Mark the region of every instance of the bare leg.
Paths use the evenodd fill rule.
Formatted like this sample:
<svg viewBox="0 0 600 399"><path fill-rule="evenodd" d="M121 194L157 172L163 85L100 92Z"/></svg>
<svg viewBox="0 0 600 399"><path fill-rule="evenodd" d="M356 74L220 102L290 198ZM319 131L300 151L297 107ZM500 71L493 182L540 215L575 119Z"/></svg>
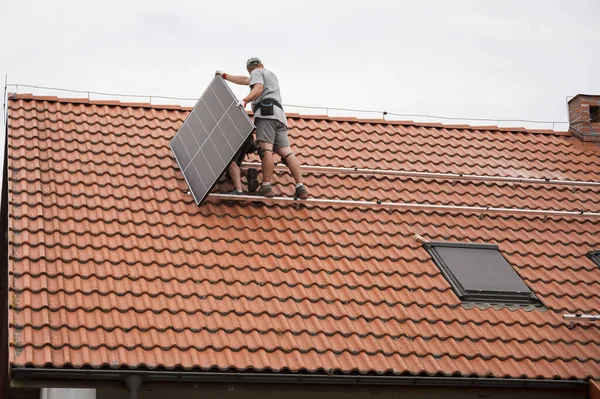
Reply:
<svg viewBox="0 0 600 399"><path fill-rule="evenodd" d="M296 184L302 183L301 165L297 158L291 152L290 147L282 147L277 149L277 154L283 158L287 156L288 157L284 159L288 167L291 172Z"/></svg>
<svg viewBox="0 0 600 399"><path fill-rule="evenodd" d="M241 172L239 167L235 162L231 162L229 166L229 174L233 183L235 186L236 190L240 191L242 193L243 189L241 181Z"/></svg>
<svg viewBox="0 0 600 399"><path fill-rule="evenodd" d="M261 161L262 165L263 183L270 183L273 174L274 168L273 155L272 151L273 147L273 144L263 141L259 141L260 148L264 150L264 154Z"/></svg>

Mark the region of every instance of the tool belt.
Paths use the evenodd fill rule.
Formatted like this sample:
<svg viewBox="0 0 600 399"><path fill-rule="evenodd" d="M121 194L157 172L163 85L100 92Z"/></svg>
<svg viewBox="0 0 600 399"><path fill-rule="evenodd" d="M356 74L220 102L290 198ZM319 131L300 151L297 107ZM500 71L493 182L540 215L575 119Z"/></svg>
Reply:
<svg viewBox="0 0 600 399"><path fill-rule="evenodd" d="M276 106L283 110L282 106L277 100L273 99L264 99L258 103L252 105L252 109L255 114L259 108L261 112L261 116L270 116L274 114L274 106Z"/></svg>

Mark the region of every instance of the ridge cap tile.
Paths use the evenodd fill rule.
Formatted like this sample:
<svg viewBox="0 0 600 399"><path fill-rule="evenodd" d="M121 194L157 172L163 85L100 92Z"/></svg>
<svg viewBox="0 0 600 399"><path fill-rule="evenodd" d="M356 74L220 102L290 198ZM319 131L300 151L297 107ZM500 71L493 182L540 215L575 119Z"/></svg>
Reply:
<svg viewBox="0 0 600 399"><path fill-rule="evenodd" d="M572 133L568 131L558 131L550 129L529 129L522 127L513 127L481 126L465 124L454 125L435 122L415 122L411 120L395 120L364 118L345 116L312 115L307 114L290 113L286 115L291 119L332 121L354 123L372 123L392 125L399 125L453 129L465 129L473 131L490 130L512 133L519 133L540 134L562 136L572 136ZM142 108L146 109L150 108L189 111L194 107L169 104L153 104L145 102L123 102L119 100L91 100L87 98L74 98L50 96L40 96L29 93L12 93L13 97L9 96L9 100L19 99L28 100L50 101L61 103L84 103L92 105L112 105L120 107ZM248 111L248 115L253 115L252 111Z"/></svg>

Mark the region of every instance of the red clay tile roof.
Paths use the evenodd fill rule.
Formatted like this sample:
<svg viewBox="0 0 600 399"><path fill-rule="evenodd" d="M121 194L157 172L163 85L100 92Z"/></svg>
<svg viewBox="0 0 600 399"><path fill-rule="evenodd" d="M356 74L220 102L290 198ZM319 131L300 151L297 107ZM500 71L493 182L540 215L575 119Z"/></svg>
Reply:
<svg viewBox="0 0 600 399"><path fill-rule="evenodd" d="M10 365L16 366L310 371L579 379L600 377L600 323L577 324L571 329L561 314L600 310L600 269L584 256L589 250L600 248L600 218L475 214L441 211L386 210L345 207L209 203L196 207L167 144L189 112L187 108L21 96L9 100ZM600 181L600 151L562 132L381 121L290 115L290 137L303 164ZM547 209L600 211L600 187L542 185L388 177L308 174L305 179L313 197ZM415 232L432 240L498 243L503 254L544 304L545 309L463 306L423 247L412 239ZM275 190L288 196L293 192L292 179L285 173L277 175Z"/></svg>

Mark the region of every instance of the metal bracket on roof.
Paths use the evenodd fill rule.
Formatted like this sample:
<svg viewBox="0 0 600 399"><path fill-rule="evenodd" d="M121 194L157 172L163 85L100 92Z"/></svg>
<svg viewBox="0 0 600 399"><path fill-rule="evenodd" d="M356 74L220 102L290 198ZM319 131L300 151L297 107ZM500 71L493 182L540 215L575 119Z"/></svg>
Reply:
<svg viewBox="0 0 600 399"><path fill-rule="evenodd" d="M413 237L414 240L424 245L427 245L431 243L431 241L420 235L415 233Z"/></svg>
<svg viewBox="0 0 600 399"><path fill-rule="evenodd" d="M600 314L595 315L589 314L563 314L563 319L571 321L570 322L569 327L570 329L574 328L575 321L589 321L591 322L600 320Z"/></svg>

